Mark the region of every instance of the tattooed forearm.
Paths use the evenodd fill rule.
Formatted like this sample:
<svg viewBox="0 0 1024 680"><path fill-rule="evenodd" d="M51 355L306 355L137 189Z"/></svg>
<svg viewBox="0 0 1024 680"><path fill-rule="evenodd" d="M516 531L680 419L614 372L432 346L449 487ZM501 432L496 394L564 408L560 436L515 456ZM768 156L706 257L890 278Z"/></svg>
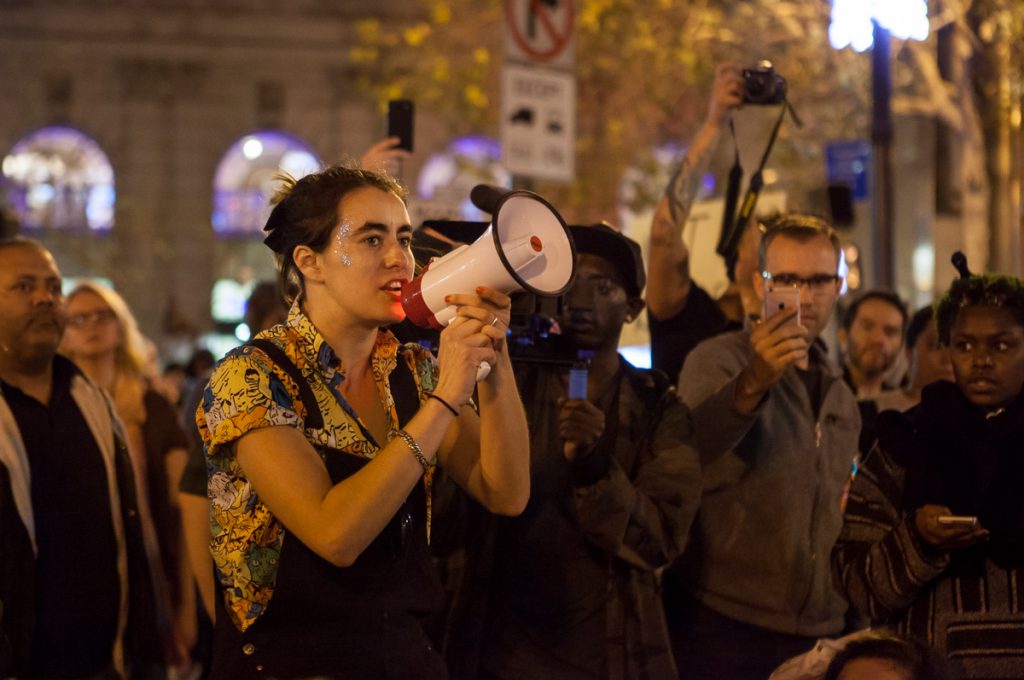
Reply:
<svg viewBox="0 0 1024 680"><path fill-rule="evenodd" d="M702 178L708 169L713 149L713 144L699 144L695 142L677 168L665 191L668 202L671 218L675 225L680 226L688 217L700 186Z"/></svg>

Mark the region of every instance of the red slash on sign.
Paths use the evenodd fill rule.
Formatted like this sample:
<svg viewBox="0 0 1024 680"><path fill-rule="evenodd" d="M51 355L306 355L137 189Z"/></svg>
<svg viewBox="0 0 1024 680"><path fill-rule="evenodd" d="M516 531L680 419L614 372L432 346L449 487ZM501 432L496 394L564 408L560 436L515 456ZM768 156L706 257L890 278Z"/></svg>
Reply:
<svg viewBox="0 0 1024 680"><path fill-rule="evenodd" d="M549 61L557 57L571 41L574 13L573 0L506 0L506 16L510 34L516 44L528 57L542 61Z"/></svg>

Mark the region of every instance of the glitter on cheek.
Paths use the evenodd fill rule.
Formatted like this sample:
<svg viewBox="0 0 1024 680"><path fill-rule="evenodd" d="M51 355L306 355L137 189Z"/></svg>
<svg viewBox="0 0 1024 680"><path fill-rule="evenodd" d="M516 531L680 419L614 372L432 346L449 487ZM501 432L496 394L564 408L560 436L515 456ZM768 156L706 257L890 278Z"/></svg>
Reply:
<svg viewBox="0 0 1024 680"><path fill-rule="evenodd" d="M339 257L341 264L347 267L352 265L352 260L349 251L348 237L351 231L351 223L347 220L343 220L339 228L336 236L334 240L334 251Z"/></svg>

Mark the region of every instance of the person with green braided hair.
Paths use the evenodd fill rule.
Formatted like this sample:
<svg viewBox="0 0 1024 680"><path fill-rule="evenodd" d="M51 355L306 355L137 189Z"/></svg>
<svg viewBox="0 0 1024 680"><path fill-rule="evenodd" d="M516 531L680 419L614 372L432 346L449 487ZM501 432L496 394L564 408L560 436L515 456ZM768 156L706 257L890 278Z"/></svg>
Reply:
<svg viewBox="0 0 1024 680"><path fill-rule="evenodd" d="M956 382L938 381L924 388L920 405L904 413L886 412L880 417L879 442L863 462L851 489L842 532L832 556L836 579L851 600L876 626L890 626L898 633L920 639L948 656L961 678L1020 678L1024 668L1024 500L1020 487L1024 471L1024 284L1016 277L970 273L961 253L952 258L961 275L934 307L939 340L950 348Z"/></svg>

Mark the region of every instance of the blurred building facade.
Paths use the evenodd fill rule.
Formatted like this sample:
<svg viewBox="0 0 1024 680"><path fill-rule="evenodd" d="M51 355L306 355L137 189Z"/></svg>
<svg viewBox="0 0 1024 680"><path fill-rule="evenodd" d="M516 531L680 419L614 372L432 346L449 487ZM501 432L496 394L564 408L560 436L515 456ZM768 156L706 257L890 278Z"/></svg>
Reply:
<svg viewBox="0 0 1024 680"><path fill-rule="evenodd" d="M250 281L272 277L273 265L260 235L260 210L244 182L265 185L274 173L255 159L279 142L299 150L324 163L356 158L385 131L384 112L357 87L358 69L346 56L358 42L357 22L371 16L385 25L407 23L424 4L407 0L214 0L4 0L0 5L0 86L6 105L0 108L0 159L8 159L43 131L62 127L96 145L109 167L114 193L96 192L97 206L80 196L77 205L90 219L65 224L53 210L37 224L22 219L23 233L40 239L54 251L66 277L105 277L128 299L146 333L157 339L173 336L188 338L213 328L211 293L233 280L243 292ZM905 98L894 105L894 256L897 290L914 305L926 303L949 283L949 253L965 249L974 267L1021 273L1020 184L1006 182L1006 230L989 228L990 192L980 118L965 95L971 86L969 37L950 31L939 54L935 79L922 79L918 101ZM453 122L434 119L422 109L417 113L416 152L400 177L416 198L409 207L414 221L465 214L468 189L478 181L508 185L496 139L452 136ZM822 191L827 175L820 148L829 140L803 138L788 157L773 158L768 169L780 179L795 175L786 162L803 164L798 187L771 186L788 194L788 206L828 210ZM862 286L871 287L873 246L869 198L855 200L846 239L859 247ZM1021 177L1020 93L1013 90L1012 143L999 144L1016 163L1014 177ZM639 242L646 243L647 213L621 217L620 224ZM12 203L9 178L25 169L6 162L0 182L0 205ZM558 205L569 222L579 221L587 206ZM719 194L733 154L722 146ZM62 195L51 187L52 196L15 196L15 202L55 200ZM225 176L241 178L239 186L217 186ZM110 224L105 223L104 198L112 198ZM639 327L633 344L643 344L645 329ZM666 167L673 166L680 149L674 147ZM240 214L224 215L225 206L237 208ZM652 182L655 197L665 180ZM626 157L617 172L628 173Z"/></svg>
<svg viewBox="0 0 1024 680"><path fill-rule="evenodd" d="M49 126L65 126L94 141L109 160L116 194L110 229L92 229L82 224L23 225L22 233L42 240L54 253L66 277L105 276L127 298L145 331L154 337L208 330L210 323L210 293L217 279L270 278L274 267L258 231L219 233L214 228L214 177L229 150L257 130L282 132L305 144L324 163L356 158L384 133L384 118L377 106L358 93L345 56L357 19L370 14L383 18L402 13L402 0L300 0L295 2L170 0L83 2L68 0L14 0L0 4L0 81L6 105L0 108L0 158L9 155L19 142ZM421 129L421 139L430 139L430 124Z"/></svg>

